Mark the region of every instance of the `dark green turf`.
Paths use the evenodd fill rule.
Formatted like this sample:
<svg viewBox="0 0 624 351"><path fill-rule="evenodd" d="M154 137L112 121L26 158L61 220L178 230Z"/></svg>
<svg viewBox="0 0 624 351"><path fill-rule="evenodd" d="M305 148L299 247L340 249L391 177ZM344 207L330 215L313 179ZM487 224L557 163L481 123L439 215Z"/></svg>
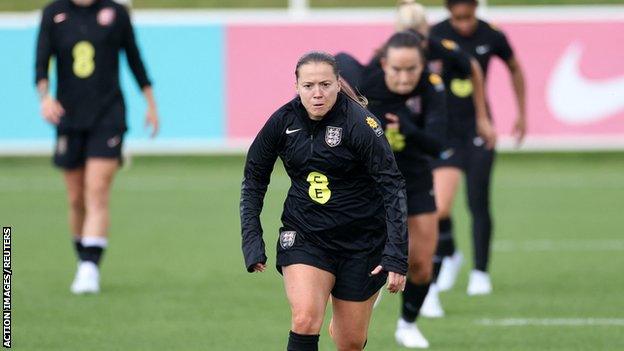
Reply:
<svg viewBox="0 0 624 351"><path fill-rule="evenodd" d="M238 219L239 190L243 159L239 157L217 157L155 158L136 158L130 168L119 172L112 197L112 222L110 248L103 259L101 296L73 297L68 290L76 266L67 228L64 190L60 175L44 158L0 158L0 225L14 225L13 282L13 343L16 350L283 350L289 327L289 313L280 277L273 268L275 239L281 205L289 182L279 164L276 168L263 216L271 270L263 274L248 275L243 268ZM552 326L498 327L478 325L476 321L485 318L624 318L624 229L624 153L607 154L550 154L502 155L498 160L494 181L493 203L496 226L496 240L492 270L495 292L492 296L472 298L465 295L466 275L470 265L465 265L456 290L441 295L448 317L441 320L423 320L419 325L436 350L624 350L624 326ZM392 337L400 299L386 295L372 322L368 350L398 350ZM465 206L461 194L456 209L456 225L460 248L470 257ZM333 350L324 328L321 338L321 350Z"/></svg>

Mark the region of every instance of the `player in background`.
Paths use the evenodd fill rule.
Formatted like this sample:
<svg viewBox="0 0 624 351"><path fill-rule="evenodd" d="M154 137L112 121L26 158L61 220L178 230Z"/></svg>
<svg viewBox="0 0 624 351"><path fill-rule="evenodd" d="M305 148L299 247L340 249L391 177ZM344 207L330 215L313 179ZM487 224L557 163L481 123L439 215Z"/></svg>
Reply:
<svg viewBox="0 0 624 351"><path fill-rule="evenodd" d="M472 83L457 77L450 82L449 113L451 118L461 122L455 134L450 136L451 145L456 151L452 157L446 160L437 161L434 177L440 229L440 251L446 253L437 282L441 290L448 290L453 286L462 263L462 255L456 249L453 237L453 226L451 214L452 205L462 173L465 174L468 204L472 219L472 233L474 253L474 269L471 271L467 291L468 295L482 295L491 293L492 285L488 271L492 233L492 223L490 205L490 186L492 169L495 157L495 150L476 133L472 116L476 113L473 96L476 91ZM432 27L430 35L455 42L461 49L470 54L479 62L485 78L487 77L489 62L495 55L504 61L509 71L518 109L517 116L513 129L517 144L521 143L526 133L526 118L525 81L521 66L504 33L492 25L476 17L478 0L446 0L446 6L450 14L449 18ZM492 117L488 106L488 118Z"/></svg>
<svg viewBox="0 0 624 351"><path fill-rule="evenodd" d="M36 85L40 96L41 110L44 119L56 127L57 138L54 153L54 164L62 170L67 190L69 206L69 222L79 260L78 268L70 290L76 294L100 292L99 262L108 244L109 224L109 200L112 181L121 161L123 138L127 129L125 117L125 104L119 84L119 51L124 51L131 69L142 91L148 106L145 123L152 127L152 137L157 134L159 122L156 104L148 77L136 43L131 20L125 7L111 0L57 0L46 6L43 11L36 47ZM50 94L48 77L49 63L52 56L55 60L57 80L56 95Z"/></svg>
<svg viewBox="0 0 624 351"><path fill-rule="evenodd" d="M437 240L437 222L430 157L439 157L445 154L444 148L447 118L444 85L441 77L428 71L421 38L412 32L398 32L389 38L370 65L362 69L360 64L347 54L339 54L340 69L349 72L364 71L352 82L368 101L370 111L380 118L385 129L387 138L395 154L398 166L406 181L408 218L409 246L409 272L402 300L401 318L397 321L396 342L403 346L425 348L429 346L427 339L422 335L415 322L422 304L428 291L433 269L433 257Z"/></svg>
<svg viewBox="0 0 624 351"><path fill-rule="evenodd" d="M462 118L471 118L470 123L475 126L478 134L485 140L488 147L494 147L496 140L496 135L487 114L482 71L478 62L468 54L461 50L455 42L430 35L430 29L424 7L412 0L403 0L398 3L396 22L396 30L410 30L421 38L428 62L427 66L430 71L441 75L445 84L447 94L452 94L450 88L454 80L460 79L471 83L474 88L472 96L475 108L475 114L468 116L459 116L455 114L449 114L447 134L452 137L460 133L462 126L467 123L457 119ZM444 317L444 311L439 296L439 289L436 282L443 257L449 254L442 251L446 245L437 245L433 282L430 287L426 298L420 310L422 316L433 318ZM449 239L442 235L437 237L443 241ZM448 96L447 102L452 101L452 97ZM453 106L448 106L449 110L453 110Z"/></svg>

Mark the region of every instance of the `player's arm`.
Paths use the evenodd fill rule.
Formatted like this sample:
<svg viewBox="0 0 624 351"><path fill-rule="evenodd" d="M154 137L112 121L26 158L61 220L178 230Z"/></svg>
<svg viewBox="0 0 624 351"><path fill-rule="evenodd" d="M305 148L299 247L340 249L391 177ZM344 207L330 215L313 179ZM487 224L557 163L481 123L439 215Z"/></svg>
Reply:
<svg viewBox="0 0 624 351"><path fill-rule="evenodd" d="M506 63L511 76L512 84L517 104L518 114L516 121L514 125L513 133L515 136L517 145L521 144L526 134L527 129L526 110L526 96L525 79L523 71L518 61L514 56L505 62Z"/></svg>
<svg viewBox="0 0 624 351"><path fill-rule="evenodd" d="M489 118L486 105L484 78L482 70L477 60L464 51L453 41L446 39L440 43L444 48L445 55L453 66L453 70L462 75L470 78L473 88L473 92L472 96L475 109L475 115L477 130L478 134L484 139L488 148L494 148L496 141L496 135Z"/></svg>
<svg viewBox="0 0 624 351"><path fill-rule="evenodd" d="M277 115L273 115L267 122L256 137L248 150L241 189L240 211L242 244L242 250L244 255L245 265L248 272L263 271L267 260L263 238L263 231L260 220L260 214L262 210L264 198L277 156L280 134Z"/></svg>
<svg viewBox="0 0 624 351"><path fill-rule="evenodd" d="M440 156L445 149L446 139L447 118L446 103L446 96L442 81L436 74L436 76L439 81L437 89L431 85L429 73L423 73L422 79L426 79L426 88L422 98L424 109L425 128L423 129L418 126L412 117L411 113L407 116L401 116L391 113L386 113L385 117L388 122L386 126L386 136L391 146L394 151L401 151L407 142L413 144L425 153L436 158Z"/></svg>
<svg viewBox="0 0 624 351"><path fill-rule="evenodd" d="M153 91L151 82L147 75L145 67L136 42L133 26L126 8L120 7L120 14L122 30L122 46L125 52L129 66L142 92L147 104L147 109L145 123L145 127L152 126L151 136L153 137L157 135L159 128L159 119L156 101Z"/></svg>
<svg viewBox="0 0 624 351"><path fill-rule="evenodd" d="M350 128L350 136L349 141L353 151L364 164L368 173L375 181L382 195L386 212L386 224L388 238L383 253L381 264L384 270L394 273L389 281L388 289L395 292L402 289L401 282L393 282L397 275L404 276L407 272L407 211L405 187L405 182L396 164L393 153L383 133L381 125L378 120L370 115L366 119L359 117L354 119L353 124ZM377 274L381 268L377 268Z"/></svg>
<svg viewBox="0 0 624 351"><path fill-rule="evenodd" d="M498 56L505 62L511 77L512 85L517 105L518 115L512 131L516 139L517 145L520 145L524 138L527 130L526 109L526 96L525 79L523 71L520 64L515 55L507 38L504 33L496 29L495 53Z"/></svg>
<svg viewBox="0 0 624 351"><path fill-rule="evenodd" d="M470 58L471 76L470 74L473 87L473 103L475 107L475 116L477 129L477 133L483 138L486 144L487 148L491 149L495 147L497 137L488 115L485 96L485 88L483 72L477 60L473 58Z"/></svg>
<svg viewBox="0 0 624 351"><path fill-rule="evenodd" d="M446 91L441 78L435 74L430 74L427 78L428 80L423 98L424 102L424 128L427 134L439 144L443 145L446 144L448 121L448 115L446 97Z"/></svg>
<svg viewBox="0 0 624 351"><path fill-rule="evenodd" d="M53 22L51 11L47 8L43 11L37 39L36 51L35 74L35 82L38 94L40 98L41 109L41 113L45 120L55 125L59 123L61 117L65 112L60 103L55 99L49 95L49 82L48 78L49 62L52 55L52 50L51 33Z"/></svg>
<svg viewBox="0 0 624 351"><path fill-rule="evenodd" d="M447 145L448 113L447 109L446 92L442 79L436 74L423 75L422 79L426 79L424 91L422 95L423 107L424 130L419 132L423 134L414 140L422 150L429 155L435 158L444 157L447 153Z"/></svg>
<svg viewBox="0 0 624 351"><path fill-rule="evenodd" d="M417 126L411 117L402 117L393 113L386 113L385 117L388 122L386 125L386 136L393 151L402 151L406 143L411 143L428 155L437 158L444 150L444 142Z"/></svg>

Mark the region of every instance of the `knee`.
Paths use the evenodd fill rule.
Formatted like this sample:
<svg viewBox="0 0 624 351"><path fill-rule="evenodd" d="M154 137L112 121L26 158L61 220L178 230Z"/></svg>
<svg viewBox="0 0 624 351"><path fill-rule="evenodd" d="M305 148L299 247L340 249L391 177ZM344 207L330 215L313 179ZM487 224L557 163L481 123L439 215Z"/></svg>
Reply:
<svg viewBox="0 0 624 351"><path fill-rule="evenodd" d="M414 284L425 284L431 281L433 270L433 262L423 263L410 263L408 272L409 276L409 280Z"/></svg>
<svg viewBox="0 0 624 351"><path fill-rule="evenodd" d="M341 340L338 341L336 347L337 345L337 350L342 351L362 351L364 347L366 340L365 336L364 338L353 338Z"/></svg>
<svg viewBox="0 0 624 351"><path fill-rule="evenodd" d="M108 203L109 193L108 195L109 187L103 182L96 182L91 184L87 187L86 198L86 202L87 206L91 209L100 209L108 207Z"/></svg>
<svg viewBox="0 0 624 351"><path fill-rule="evenodd" d="M442 219L449 218L451 214L451 210L450 206L443 204L439 204L437 207L437 215L439 219Z"/></svg>
<svg viewBox="0 0 624 351"><path fill-rule="evenodd" d="M319 334L320 329L323 321L321 316L316 316L315 314L308 311L303 311L299 312L294 312L292 316L292 331L298 334L311 335L315 334Z"/></svg>

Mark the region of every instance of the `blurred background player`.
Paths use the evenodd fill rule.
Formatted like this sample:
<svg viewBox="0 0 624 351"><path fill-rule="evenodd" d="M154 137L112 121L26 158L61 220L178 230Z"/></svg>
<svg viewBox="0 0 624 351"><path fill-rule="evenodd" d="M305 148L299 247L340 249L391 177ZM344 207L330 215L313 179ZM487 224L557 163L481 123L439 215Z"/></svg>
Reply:
<svg viewBox="0 0 624 351"><path fill-rule="evenodd" d="M474 254L474 268L470 275L467 291L468 295L480 295L492 293L492 286L488 270L492 229L492 222L489 203L491 175L495 152L476 132L474 122L475 107L472 96L476 91L472 82L454 76L449 85L449 112L450 120L459 122L449 135L450 145L456 151L450 159L437 161L434 175L440 232L440 245L439 252L445 255L438 281L438 285L442 291L450 289L454 283L462 263L462 255L455 247L451 214L453 200L461 177L461 172L465 173L468 204L472 219L472 231ZM517 103L518 113L513 132L519 145L523 140L526 130L525 86L523 73L510 45L505 36L500 30L476 17L477 0L446 0L446 6L450 14L450 18L432 27L431 34L444 40L451 40L463 50L477 59L486 78L490 59L496 55L505 62L511 77L512 86ZM488 107L488 117L491 118Z"/></svg>
<svg viewBox="0 0 624 351"><path fill-rule="evenodd" d="M365 345L374 301L387 276L388 290L394 293L404 289L407 266L406 208L404 182L379 122L357 102L357 97L341 92L336 62L333 56L320 52L311 52L300 58L295 69L297 97L283 106L272 115L258 134L248 151L241 192L240 208L243 252L247 271L263 272L267 261L260 217L265 194L276 159L280 157L291 180L291 184L284 206L277 250L276 267L283 275L286 294L291 307L292 321L287 350L318 350L318 341L328 299L331 295L333 311L330 334L338 350L361 350Z"/></svg>
<svg viewBox="0 0 624 351"><path fill-rule="evenodd" d="M397 343L403 346L425 348L430 345L415 324L418 313L427 293L432 275L432 262L437 240L437 220L433 187L433 180L429 157L438 157L443 153L446 130L446 102L443 81L439 76L428 71L421 40L414 32L396 32L384 45L377 58L366 68L360 78L355 80L359 90L369 102L368 109L381 119L386 132L386 136L395 154L397 164L406 181L409 243L409 271L402 302L402 316L398 321L395 336ZM351 57L340 53L341 70L357 72L359 64Z"/></svg>
<svg viewBox="0 0 624 351"><path fill-rule="evenodd" d="M455 42L430 35L430 30L424 6L411 0L404 0L398 3L396 22L397 30L407 30L413 32L421 38L426 55L428 70L441 75L446 87L447 94L452 94L449 88L455 78L470 82L474 88L472 97L475 108L475 113L468 116L449 115L447 134L451 136L456 135L461 128L466 122L457 120L457 118L471 118L470 124L476 126L476 131L483 139L489 147L494 147L496 140L496 135L488 117L484 91L483 74L479 64L473 57L461 50ZM444 254L441 250L446 246L437 244L433 282L429 288L427 296L420 310L420 314L426 317L435 318L444 317L444 312L440 300L436 281ZM450 95L446 102L453 101ZM450 105L447 109L453 109Z"/></svg>
<svg viewBox="0 0 624 351"><path fill-rule="evenodd" d="M130 18L125 7L111 0L56 0L44 8L36 48L36 83L41 101L41 112L44 118L56 127L57 139L54 154L54 164L63 170L69 201L69 221L80 263L70 290L76 294L99 292L99 262L108 243L109 217L109 196L113 178L120 164L123 139L126 129L124 100L119 85L119 51L124 50L131 69L142 91L148 106L145 124L152 127L152 137L157 134L159 121L151 86L136 43ZM57 78L56 97L49 93L48 69L51 56L55 58Z"/></svg>

